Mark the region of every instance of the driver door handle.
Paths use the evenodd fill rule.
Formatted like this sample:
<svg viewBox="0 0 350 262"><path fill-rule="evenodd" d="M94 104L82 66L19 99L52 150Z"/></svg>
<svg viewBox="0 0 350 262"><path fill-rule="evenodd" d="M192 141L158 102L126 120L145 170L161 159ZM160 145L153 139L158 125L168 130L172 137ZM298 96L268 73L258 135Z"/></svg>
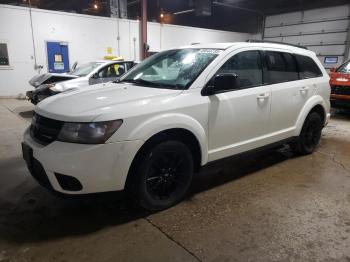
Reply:
<svg viewBox="0 0 350 262"><path fill-rule="evenodd" d="M300 92L305 92L309 90L309 87L305 86L304 86L300 88Z"/></svg>

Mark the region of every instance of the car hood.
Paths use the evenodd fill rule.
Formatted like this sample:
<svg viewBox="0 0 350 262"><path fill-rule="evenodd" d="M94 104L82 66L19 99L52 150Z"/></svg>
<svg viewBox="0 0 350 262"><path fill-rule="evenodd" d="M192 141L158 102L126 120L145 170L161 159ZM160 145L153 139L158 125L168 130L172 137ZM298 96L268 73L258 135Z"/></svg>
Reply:
<svg viewBox="0 0 350 262"><path fill-rule="evenodd" d="M29 84L36 88L43 84L48 84L55 83L72 79L78 78L78 76L68 74L64 73L59 74L57 73L47 73L43 74L40 74L36 75L29 80Z"/></svg>
<svg viewBox="0 0 350 262"><path fill-rule="evenodd" d="M76 78L61 82L59 84L61 87L63 91L65 91L72 88L75 88L83 86L84 87L88 87L89 84L88 79L87 77L79 77L77 78Z"/></svg>
<svg viewBox="0 0 350 262"><path fill-rule="evenodd" d="M176 96L182 92L182 90L173 90L138 86L131 84L127 84L108 83L106 84L100 84L92 86L88 89L81 88L73 90L68 90L57 95L48 98L39 103L35 109L36 113L46 117L64 121L80 122L103 121L127 117L133 114L136 115L145 112L145 107L150 105L154 106L158 103L165 103L170 102L172 97Z"/></svg>
<svg viewBox="0 0 350 262"><path fill-rule="evenodd" d="M341 73L337 72L331 72L330 75L330 84L334 86L335 85L346 86L350 86L350 74Z"/></svg>

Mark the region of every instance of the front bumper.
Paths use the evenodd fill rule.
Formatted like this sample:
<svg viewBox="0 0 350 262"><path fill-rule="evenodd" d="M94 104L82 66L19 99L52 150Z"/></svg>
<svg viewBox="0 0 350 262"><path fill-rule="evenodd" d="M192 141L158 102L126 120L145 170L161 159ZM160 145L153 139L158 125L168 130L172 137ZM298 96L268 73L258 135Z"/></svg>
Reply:
<svg viewBox="0 0 350 262"><path fill-rule="evenodd" d="M30 148L23 151L27 164L28 168L41 185L51 190L66 194L84 194L123 190L130 166L137 152L144 142L140 140L93 145L67 143L55 141L48 145L44 146L37 143L32 139L27 128L24 137L24 147ZM58 179L58 175L68 176L77 180L81 185L81 190L68 190Z"/></svg>
<svg viewBox="0 0 350 262"><path fill-rule="evenodd" d="M55 92L51 90L48 88L40 88L40 87L32 91L27 91L26 94L27 98L34 104L36 105L37 104L41 101L48 97L61 93L59 92Z"/></svg>

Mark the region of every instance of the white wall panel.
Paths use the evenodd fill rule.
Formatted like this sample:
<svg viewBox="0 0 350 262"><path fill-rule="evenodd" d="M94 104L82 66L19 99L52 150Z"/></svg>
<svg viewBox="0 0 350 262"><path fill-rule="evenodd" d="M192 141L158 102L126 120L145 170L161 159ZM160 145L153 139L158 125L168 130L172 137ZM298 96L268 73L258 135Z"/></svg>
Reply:
<svg viewBox="0 0 350 262"><path fill-rule="evenodd" d="M341 21L337 21L323 22L308 24L293 25L289 26L279 27L266 28L265 33L265 38L272 37L283 35L297 34L304 33L316 33L324 31L345 31L348 29L349 23L346 19Z"/></svg>
<svg viewBox="0 0 350 262"><path fill-rule="evenodd" d="M10 67L9 69L4 69L0 70L0 92L4 95L17 94L23 91L23 81L21 82L18 78L29 79L35 74L34 65L34 56L31 33L29 24L30 20L28 11L9 8L5 10L0 8L0 41L4 41L8 44L8 48Z"/></svg>
<svg viewBox="0 0 350 262"><path fill-rule="evenodd" d="M311 10L308 10L304 12L304 18L305 20L312 19L317 19L332 18L345 17L349 16L349 9L350 7L347 5L343 6L338 6L327 8L323 8Z"/></svg>
<svg viewBox="0 0 350 262"><path fill-rule="evenodd" d="M216 30L202 29L192 27L188 27L171 25L163 25L161 29L162 49L167 49L172 48L183 45L188 45L194 43L205 43L222 42L226 42L245 41L253 35L243 33L229 32Z"/></svg>
<svg viewBox="0 0 350 262"><path fill-rule="evenodd" d="M107 54L107 48L111 46L114 55L121 55L126 59L139 60L139 22L131 20L101 17L76 14L37 9L32 9L32 13L37 63L44 66L42 72L47 72L46 41L59 41L68 42L69 50L69 58L71 66L76 60L80 63L101 59ZM0 69L0 96L13 96L32 88L27 84L29 79L38 72L34 68L34 55L30 25L29 9L24 7L0 5L0 40L7 42L11 67L6 69ZM161 25L157 23L148 23L148 42L150 46L150 51L159 51L196 42L206 43L211 42L224 42L245 41L250 38L255 38L250 34L230 32L172 25ZM118 27L119 29L119 42L118 39Z"/></svg>
<svg viewBox="0 0 350 262"><path fill-rule="evenodd" d="M302 18L302 14L299 12L292 12L294 13L289 13L278 15L270 16L266 17L266 21L265 22L266 26L269 25L279 25L282 23L293 23L297 20L301 20Z"/></svg>
<svg viewBox="0 0 350 262"><path fill-rule="evenodd" d="M339 6L319 9L309 10L302 12L296 12L271 16L266 18L264 39L266 40L298 44L306 46L317 54L322 62L324 62L324 56L331 55L329 56L338 55L338 64L332 65L324 65L327 67L337 66L343 62L345 58L344 57L346 43L350 22L349 18L350 14L350 5Z"/></svg>

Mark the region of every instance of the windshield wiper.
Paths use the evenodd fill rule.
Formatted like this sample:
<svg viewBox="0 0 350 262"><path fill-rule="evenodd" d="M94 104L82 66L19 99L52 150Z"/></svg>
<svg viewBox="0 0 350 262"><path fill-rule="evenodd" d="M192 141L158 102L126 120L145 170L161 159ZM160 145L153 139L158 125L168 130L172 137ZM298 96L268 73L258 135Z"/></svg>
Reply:
<svg viewBox="0 0 350 262"><path fill-rule="evenodd" d="M123 82L119 79L121 78L117 78L116 80L112 81L112 83L118 83Z"/></svg>
<svg viewBox="0 0 350 262"><path fill-rule="evenodd" d="M173 89L182 90L183 88L183 86L178 84L172 85L174 84L165 84L153 82L141 79L129 79L127 80L120 80L116 83L125 82L132 83L142 85L153 87L165 88L169 89Z"/></svg>
<svg viewBox="0 0 350 262"><path fill-rule="evenodd" d="M161 86L157 83L156 83L149 81L141 79L127 79L129 80L124 80L120 82L127 82L131 83L144 85L155 86Z"/></svg>

